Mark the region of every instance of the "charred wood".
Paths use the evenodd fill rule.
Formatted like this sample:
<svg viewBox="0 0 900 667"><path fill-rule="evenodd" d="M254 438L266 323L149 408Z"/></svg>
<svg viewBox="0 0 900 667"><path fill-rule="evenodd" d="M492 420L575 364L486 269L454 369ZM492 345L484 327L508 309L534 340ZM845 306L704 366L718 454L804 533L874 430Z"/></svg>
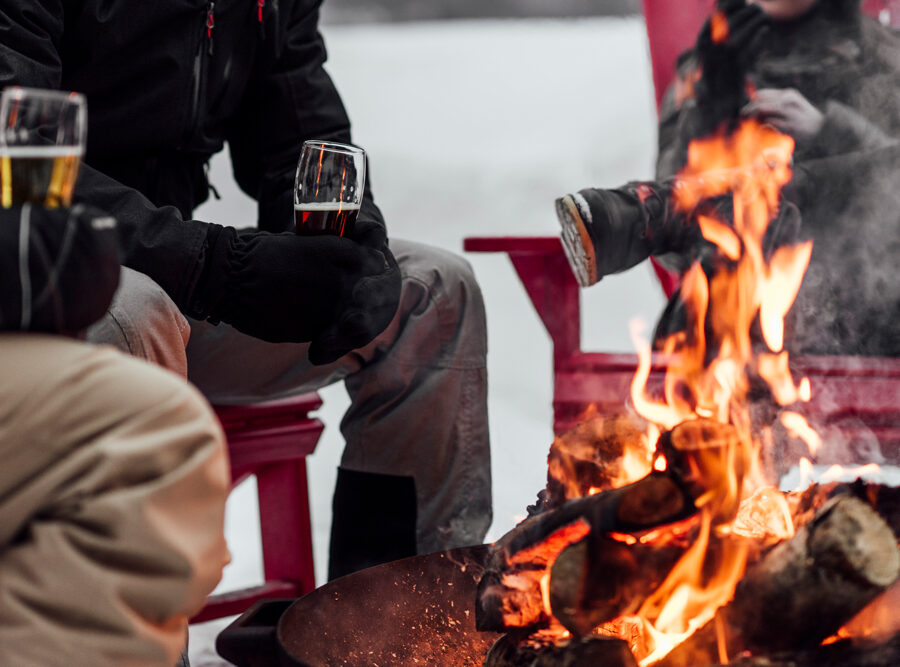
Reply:
<svg viewBox="0 0 900 667"><path fill-rule="evenodd" d="M743 657L730 662L729 667L894 667L900 664L900 635L896 635L886 641L878 642L858 642L846 640L808 650L780 652L758 657Z"/></svg>
<svg viewBox="0 0 900 667"><path fill-rule="evenodd" d="M604 535L591 536L565 549L552 565L549 589L549 597L553 614L560 623L576 636L585 636L599 625L621 616L635 613L651 593L656 590L688 548L696 535L696 531L685 528L684 532L672 535L670 539L655 539L651 544L628 544Z"/></svg>
<svg viewBox="0 0 900 667"><path fill-rule="evenodd" d="M538 502L528 508L529 516L557 508L569 500L589 495L592 489L603 491L623 485L618 481L625 477L626 452L646 450L647 443L646 424L627 414L590 414L565 433L554 439L548 457L547 487L538 495ZM647 459L646 466L649 471L651 461Z"/></svg>
<svg viewBox="0 0 900 667"><path fill-rule="evenodd" d="M615 533L639 532L684 519L697 512L692 499L669 473L655 472L633 484L570 502L556 510L537 515L525 520L494 545L484 574L479 584L476 611L476 627L481 630L501 630L538 624L547 620L543 611L540 580L557 557L568 545L581 539L589 532L599 536Z"/></svg>
<svg viewBox="0 0 900 667"><path fill-rule="evenodd" d="M740 448L734 427L709 420L695 420L681 424L660 438L668 468L664 471L654 471L635 483L568 502L556 509L529 517L500 539L492 548L484 576L479 584L476 609L476 627L480 630L500 631L512 628L541 625L549 619L543 609L541 580L563 550L590 533L589 556L576 550L565 558L555 587L558 604L572 631L578 633L596 616L608 620L641 603L652 589L646 584L661 581L678 559L686 545L656 546L656 550L641 548L638 538L648 531L680 522L697 514L696 500L712 490L728 486L725 476L741 464L735 457ZM627 579L610 590L605 565L616 564L622 573L629 573ZM715 508L718 515L736 513L739 491L736 487L732 505ZM615 534L632 538L627 543L615 539ZM637 596L629 602L624 599L631 592ZM649 576L642 569L653 570ZM598 601L587 603L592 596Z"/></svg>
<svg viewBox="0 0 900 667"><path fill-rule="evenodd" d="M900 554L893 531L870 505L850 495L841 495L826 502L816 513L813 519L799 529L794 537L775 546L757 563L748 570L736 589L733 601L719 611L714 619L669 654L661 664L667 667L689 667L718 663L717 633L722 637L730 655L746 651L759 655L789 649L812 649L833 634L868 603L895 581L900 573Z"/></svg>
<svg viewBox="0 0 900 667"><path fill-rule="evenodd" d="M582 667L586 665L601 665L605 667L638 667L626 641L596 636L580 639L570 639L555 643L542 644L523 640L516 634L511 633L498 639L486 656L484 667Z"/></svg>

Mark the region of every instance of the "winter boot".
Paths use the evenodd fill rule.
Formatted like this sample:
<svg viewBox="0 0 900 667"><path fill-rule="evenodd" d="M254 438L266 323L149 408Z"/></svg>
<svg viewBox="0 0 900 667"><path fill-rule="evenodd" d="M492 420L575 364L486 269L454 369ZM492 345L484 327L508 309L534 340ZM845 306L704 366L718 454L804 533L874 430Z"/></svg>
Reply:
<svg viewBox="0 0 900 667"><path fill-rule="evenodd" d="M361 472L339 467L334 497L328 575L329 580L369 567L416 554L417 501L413 477Z"/></svg>
<svg viewBox="0 0 900 667"><path fill-rule="evenodd" d="M579 284L586 287L598 282L603 276L627 270L652 255L685 250L699 237L697 227L689 222L691 216L675 211L671 201L673 181L663 183L633 182L617 189L584 189L556 200L557 215L562 228L561 239L568 259Z"/></svg>

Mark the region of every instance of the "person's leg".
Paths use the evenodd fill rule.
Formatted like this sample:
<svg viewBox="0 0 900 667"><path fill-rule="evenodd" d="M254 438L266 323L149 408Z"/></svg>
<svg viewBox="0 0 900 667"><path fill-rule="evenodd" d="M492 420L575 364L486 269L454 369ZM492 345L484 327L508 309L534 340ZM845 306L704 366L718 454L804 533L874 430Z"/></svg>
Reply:
<svg viewBox="0 0 900 667"><path fill-rule="evenodd" d="M190 334L190 325L185 317L161 287L147 276L123 266L120 276L120 283L110 307L105 316L86 331L86 339L93 343L113 345L120 350L168 369L184 377L188 376L185 350Z"/></svg>
<svg viewBox="0 0 900 667"><path fill-rule="evenodd" d="M174 665L185 642L187 618L199 609L219 579L228 557L223 534L224 506L230 483L224 437L214 416L200 394L175 375L107 348L88 345L60 337L0 334L0 488L0 664L26 667L71 664L110 665Z"/></svg>
<svg viewBox="0 0 900 667"><path fill-rule="evenodd" d="M187 349L189 377L213 403L237 403L281 397L318 388L345 377L352 403L341 425L346 442L335 500L335 522L332 541L341 545L337 551L358 552L361 560L331 569L334 575L399 554L396 549L385 554L376 543L388 543L384 533L391 516L415 517L415 546L420 553L482 542L491 521L491 478L487 415L486 332L483 300L469 263L452 253L415 243L392 240L391 245L404 278L399 311L387 329L366 347L354 351L329 366L311 366L306 357L308 345L270 344L244 335L227 326L192 321L192 335ZM372 527L381 539L367 539ZM401 526L396 526L397 539L404 540ZM408 508L408 498L416 499L415 508Z"/></svg>

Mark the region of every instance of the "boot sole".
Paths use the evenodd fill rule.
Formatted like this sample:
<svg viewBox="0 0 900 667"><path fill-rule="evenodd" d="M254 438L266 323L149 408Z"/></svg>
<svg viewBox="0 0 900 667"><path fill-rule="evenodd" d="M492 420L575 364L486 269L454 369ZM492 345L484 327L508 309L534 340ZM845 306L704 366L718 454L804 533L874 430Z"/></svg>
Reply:
<svg viewBox="0 0 900 667"><path fill-rule="evenodd" d="M595 284L599 280L593 243L572 195L566 195L556 200L556 212L561 228L561 240L567 259L579 285L584 288Z"/></svg>

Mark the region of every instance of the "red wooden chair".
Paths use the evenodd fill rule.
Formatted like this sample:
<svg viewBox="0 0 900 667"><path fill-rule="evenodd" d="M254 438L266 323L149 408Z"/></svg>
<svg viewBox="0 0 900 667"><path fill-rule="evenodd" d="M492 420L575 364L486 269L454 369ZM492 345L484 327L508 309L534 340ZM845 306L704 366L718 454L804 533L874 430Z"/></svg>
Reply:
<svg viewBox="0 0 900 667"><path fill-rule="evenodd" d="M464 240L464 249L473 252L503 252L508 255L553 343L553 388L554 432L559 433L569 429L590 404L596 404L600 412L620 410L636 368L636 356L582 351L580 337L580 292L557 237L472 237ZM811 380L814 397L808 412L821 423L838 425L850 436L875 433L888 460L900 463L900 360L856 357L812 357L798 360ZM677 55L690 45L715 0L643 0L657 104L673 78ZM864 0L863 9L888 24L900 27L900 0ZM656 367L654 374L658 382L663 369ZM668 295L674 285L663 283ZM623 182L630 177L623 174Z"/></svg>
<svg viewBox="0 0 900 667"><path fill-rule="evenodd" d="M311 393L287 399L247 405L216 406L216 412L222 423L228 441L233 487L253 474L257 479L262 549L265 582L258 586L211 596L206 605L190 622L196 623L244 612L254 602L263 598L291 598L301 596L315 588L310 517L305 457L313 453L323 429L323 422L308 415L322 404L318 394Z"/></svg>

